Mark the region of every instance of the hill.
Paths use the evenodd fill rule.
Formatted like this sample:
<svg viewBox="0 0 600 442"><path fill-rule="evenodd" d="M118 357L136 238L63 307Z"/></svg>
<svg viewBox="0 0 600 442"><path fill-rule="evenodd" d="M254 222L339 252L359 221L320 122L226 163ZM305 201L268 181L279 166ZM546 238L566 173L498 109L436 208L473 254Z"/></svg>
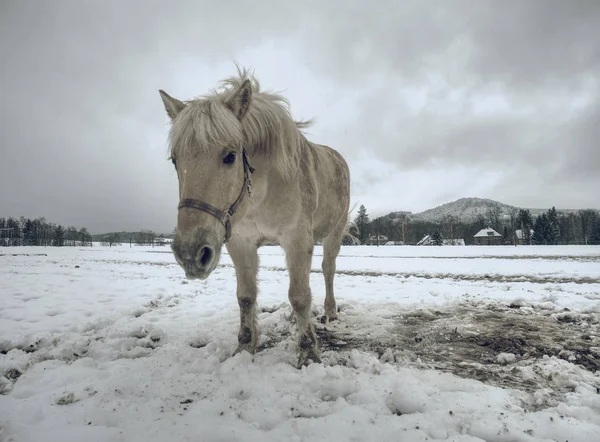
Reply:
<svg viewBox="0 0 600 442"><path fill-rule="evenodd" d="M422 212L411 215L411 218L416 221L434 222L439 223L444 216L453 216L464 222L470 222L476 219L480 215L485 216L488 210L496 206L500 207L502 215L508 215L511 210L520 210L513 206L488 199L478 198L461 198L455 201L443 204L434 208L426 210Z"/></svg>
<svg viewBox="0 0 600 442"><path fill-rule="evenodd" d="M489 199L479 198L461 198L455 201L443 204L434 208L423 211L419 213L411 214L411 218L416 221L432 222L439 223L444 216L449 215L456 217L462 222L472 222L480 215L485 217L488 210L496 206L500 207L501 217L508 217L511 211L517 211L522 208L513 206ZM538 209L530 208L529 210L534 217L545 212L550 208ZM560 212L575 212L578 210L568 209L556 209Z"/></svg>

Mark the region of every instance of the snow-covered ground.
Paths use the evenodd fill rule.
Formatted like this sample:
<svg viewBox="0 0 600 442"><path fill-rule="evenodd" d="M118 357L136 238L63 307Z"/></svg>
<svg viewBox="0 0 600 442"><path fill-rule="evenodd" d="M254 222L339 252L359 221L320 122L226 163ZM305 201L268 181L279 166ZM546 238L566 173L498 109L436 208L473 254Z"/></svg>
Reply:
<svg viewBox="0 0 600 442"><path fill-rule="evenodd" d="M341 321L325 327L316 321L324 362L296 370L294 327L290 320L284 255L279 247L261 248L260 295L261 351L253 358L247 354L232 356L237 344L239 313L235 296L235 277L229 256L223 255L220 266L207 281L186 281L167 247L145 248L124 246L113 248L0 248L0 441L246 441L568 441L600 442L600 246L552 247L343 247L337 266L336 289ZM311 279L315 314L321 314L325 288L320 270L321 249L316 247Z"/></svg>

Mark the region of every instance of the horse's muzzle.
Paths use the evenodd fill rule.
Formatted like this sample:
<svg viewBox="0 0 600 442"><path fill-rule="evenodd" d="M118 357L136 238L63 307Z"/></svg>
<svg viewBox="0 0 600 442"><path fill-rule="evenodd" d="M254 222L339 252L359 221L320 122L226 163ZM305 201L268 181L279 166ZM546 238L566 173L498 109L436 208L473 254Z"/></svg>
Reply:
<svg viewBox="0 0 600 442"><path fill-rule="evenodd" d="M191 238L185 239L177 235L171 247L173 252L175 259L185 272L187 279L206 279L217 266L220 256L221 245L216 245L214 241L210 241L203 235L196 234Z"/></svg>

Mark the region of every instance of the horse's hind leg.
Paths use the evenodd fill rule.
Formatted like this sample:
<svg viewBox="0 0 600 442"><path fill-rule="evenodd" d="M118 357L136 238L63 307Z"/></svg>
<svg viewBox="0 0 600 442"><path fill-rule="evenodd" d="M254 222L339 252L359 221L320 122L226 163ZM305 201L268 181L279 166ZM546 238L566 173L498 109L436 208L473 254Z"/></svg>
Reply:
<svg viewBox="0 0 600 442"><path fill-rule="evenodd" d="M338 319L337 308L334 293L334 279L336 268L336 260L340 250L345 225L342 225L341 228L337 228L324 239L323 244L323 256L322 267L325 283L326 294L324 304L325 315L320 320L324 323Z"/></svg>
<svg viewBox="0 0 600 442"><path fill-rule="evenodd" d="M282 245L286 253L286 259L289 271L290 283L288 296L296 317L296 324L299 338L298 339L299 353L298 366L307 365L309 360L316 362L321 362L317 339L313 324L310 321L310 317L312 297L309 282L313 250L314 248L312 235L307 234L285 241Z"/></svg>

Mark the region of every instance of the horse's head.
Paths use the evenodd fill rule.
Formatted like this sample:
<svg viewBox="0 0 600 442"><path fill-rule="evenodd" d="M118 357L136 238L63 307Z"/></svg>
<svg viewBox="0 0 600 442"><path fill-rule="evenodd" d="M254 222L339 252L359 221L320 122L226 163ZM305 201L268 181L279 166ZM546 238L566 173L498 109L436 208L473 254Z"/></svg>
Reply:
<svg viewBox="0 0 600 442"><path fill-rule="evenodd" d="M246 157L242 120L250 107L252 96L252 84L246 80L225 94L215 95L185 103L170 96L161 89L160 93L167 113L171 119L170 147L171 159L176 170L179 183L179 201L176 233L172 248L175 257L189 279L206 279L218 264L222 246L228 239L231 232L230 218L234 212L243 210L243 201L248 187L251 170Z"/></svg>

